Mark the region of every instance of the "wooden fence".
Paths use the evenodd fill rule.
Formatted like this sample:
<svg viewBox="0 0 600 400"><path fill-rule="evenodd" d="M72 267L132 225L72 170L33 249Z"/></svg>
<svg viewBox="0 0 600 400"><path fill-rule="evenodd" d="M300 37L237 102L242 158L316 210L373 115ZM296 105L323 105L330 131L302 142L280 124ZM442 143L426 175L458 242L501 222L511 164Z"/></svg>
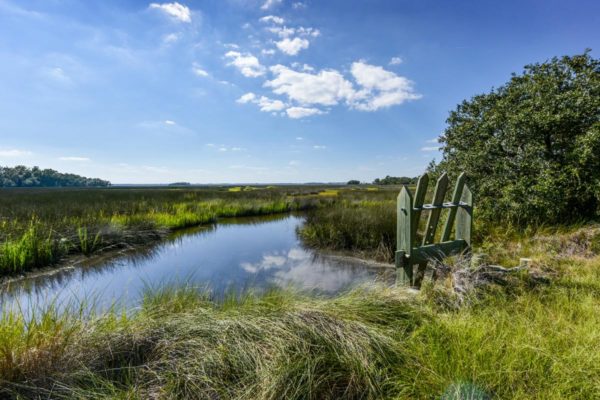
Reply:
<svg viewBox="0 0 600 400"><path fill-rule="evenodd" d="M457 179L452 197L450 202L444 202L449 182L446 174L441 175L436 184L431 204L424 204L429 182L429 176L425 173L419 178L414 196L405 185L400 192L397 201L397 249L395 257L398 270L398 282L406 285L419 286L424 276L428 261L441 259L451 255L470 252L472 223L473 200L471 192L466 184L466 177L463 172ZM429 212L427 222L421 243L417 243L417 230L423 212ZM437 229L443 208L449 210L446 219L441 235L436 236ZM454 240L450 239L454 230Z"/></svg>

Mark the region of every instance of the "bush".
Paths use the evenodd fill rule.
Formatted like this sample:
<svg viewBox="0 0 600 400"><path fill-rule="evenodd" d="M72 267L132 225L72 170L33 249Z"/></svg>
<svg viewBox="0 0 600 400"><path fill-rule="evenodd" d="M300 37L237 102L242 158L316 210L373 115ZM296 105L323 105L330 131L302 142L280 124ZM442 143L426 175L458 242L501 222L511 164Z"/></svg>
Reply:
<svg viewBox="0 0 600 400"><path fill-rule="evenodd" d="M465 170L476 199L478 217L490 221L507 221L520 225L561 223L596 217L600 201L600 61L591 57L587 51L580 55L558 58L539 64L527 65L522 75L513 74L508 83L486 94L478 95L460 104L447 120L448 126L440 139L443 146L443 159L437 170L447 170L451 175Z"/></svg>

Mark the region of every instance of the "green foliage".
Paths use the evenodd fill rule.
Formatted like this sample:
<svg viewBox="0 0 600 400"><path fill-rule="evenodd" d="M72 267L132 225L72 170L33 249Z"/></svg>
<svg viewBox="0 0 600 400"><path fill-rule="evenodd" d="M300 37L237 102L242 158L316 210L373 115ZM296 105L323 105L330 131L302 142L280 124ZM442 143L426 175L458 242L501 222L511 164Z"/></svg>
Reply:
<svg viewBox="0 0 600 400"><path fill-rule="evenodd" d="M577 220L596 216L600 202L600 61L591 57L588 51L580 55L555 58L546 62L526 66L522 75L513 75L509 82L487 94L478 95L458 105L447 120L448 126L440 139L444 154L441 164L437 168L455 175L462 171L466 172L475 197L477 217L490 221L509 221L518 225L564 222Z"/></svg>
<svg viewBox="0 0 600 400"><path fill-rule="evenodd" d="M349 180L347 183L347 185L359 185L360 183L360 181L358 180Z"/></svg>
<svg viewBox="0 0 600 400"><path fill-rule="evenodd" d="M0 167L0 187L103 187L110 186L110 182L95 178L88 178L73 174L63 174L51 169L41 169L37 166L30 168L20 165L13 167Z"/></svg>
<svg viewBox="0 0 600 400"><path fill-rule="evenodd" d="M389 175L384 178L380 179L381 178L376 178L373 182L373 184L380 185L403 185L416 184L418 179L417 177L397 177L389 176Z"/></svg>

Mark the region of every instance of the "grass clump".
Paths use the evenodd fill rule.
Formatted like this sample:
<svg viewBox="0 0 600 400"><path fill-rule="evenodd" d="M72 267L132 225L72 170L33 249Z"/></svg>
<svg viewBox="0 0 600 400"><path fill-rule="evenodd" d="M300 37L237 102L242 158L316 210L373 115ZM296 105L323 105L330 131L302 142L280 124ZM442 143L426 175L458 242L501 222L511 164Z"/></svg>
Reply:
<svg viewBox="0 0 600 400"><path fill-rule="evenodd" d="M305 243L314 247L342 251L348 251L365 258L372 258L380 261L393 262L396 242L396 222L395 209L386 202L369 201L359 203L342 203L334 207L316 210L308 215L306 222L298 232Z"/></svg>

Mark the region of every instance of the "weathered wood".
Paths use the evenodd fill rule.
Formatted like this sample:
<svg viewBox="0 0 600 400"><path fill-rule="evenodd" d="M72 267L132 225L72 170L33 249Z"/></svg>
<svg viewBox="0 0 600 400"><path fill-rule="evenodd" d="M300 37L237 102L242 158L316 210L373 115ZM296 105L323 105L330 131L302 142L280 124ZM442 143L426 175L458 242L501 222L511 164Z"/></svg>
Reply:
<svg viewBox="0 0 600 400"><path fill-rule="evenodd" d="M465 184L466 176L463 171L458 178L456 183L452 198L451 203L454 207L450 208L444 228L441 239L442 242L448 241L450 238L451 232L453 228L458 206L462 196L463 189Z"/></svg>
<svg viewBox="0 0 600 400"><path fill-rule="evenodd" d="M412 263L426 263L431 260L440 260L448 256L460 254L468 247L465 240L459 239L461 240L456 240L432 244L421 246L413 249L413 253L411 256Z"/></svg>
<svg viewBox="0 0 600 400"><path fill-rule="evenodd" d="M413 275L412 266L410 263L411 259L405 255L407 254L403 251L396 251L395 256L396 265L397 269L396 284L404 286L411 286L413 282Z"/></svg>
<svg viewBox="0 0 600 400"><path fill-rule="evenodd" d="M396 264L399 276L399 281L405 284L412 284L413 277L411 257L414 242L413 217L413 200L410 191L404 186L399 193L397 201L397 241Z"/></svg>
<svg viewBox="0 0 600 400"><path fill-rule="evenodd" d="M437 228L441 211L441 208L439 208L443 203L447 188L448 184L448 178L446 173L443 173L438 180L434 191L433 198L431 205L437 208L432 208L432 210L428 218L426 230L423 240L423 245L427 245L434 242L435 235Z"/></svg>
<svg viewBox="0 0 600 400"><path fill-rule="evenodd" d="M473 206L473 197L471 192L467 185L464 185L461 201L464 205L457 210L455 226L455 235L456 239L463 239L470 248L471 244L472 218Z"/></svg>
<svg viewBox="0 0 600 400"><path fill-rule="evenodd" d="M426 195L429 182L429 177L427 173L424 173L419 179L417 183L415 195L413 205L413 239L415 239L418 228L424 201ZM417 244L413 241L411 245L413 246Z"/></svg>
<svg viewBox="0 0 600 400"><path fill-rule="evenodd" d="M437 182L434 191L432 202L430 206L431 211L428 217L425 234L423 238L422 245L433 244L441 211L448 184L448 178L446 172L440 176ZM423 260L419 262L418 271L415 277L414 282L415 286L420 286L425 274L427 264L427 260Z"/></svg>
<svg viewBox="0 0 600 400"><path fill-rule="evenodd" d="M398 269L397 282L404 285L420 286L429 260L440 260L448 256L463 253L470 251L473 201L471 192L465 183L465 177L464 173L459 176L450 202L443 202L448 188L448 178L445 173L438 179L431 204L424 204L429 178L427 174L422 175L419 179L414 199L407 187L403 187L398 196L397 203L397 238L396 265ZM420 244L415 243L421 215L424 210L429 212L425 234ZM434 243L441 213L444 208L449 209L449 214L442 233L440 243ZM454 225L455 240L449 240Z"/></svg>

